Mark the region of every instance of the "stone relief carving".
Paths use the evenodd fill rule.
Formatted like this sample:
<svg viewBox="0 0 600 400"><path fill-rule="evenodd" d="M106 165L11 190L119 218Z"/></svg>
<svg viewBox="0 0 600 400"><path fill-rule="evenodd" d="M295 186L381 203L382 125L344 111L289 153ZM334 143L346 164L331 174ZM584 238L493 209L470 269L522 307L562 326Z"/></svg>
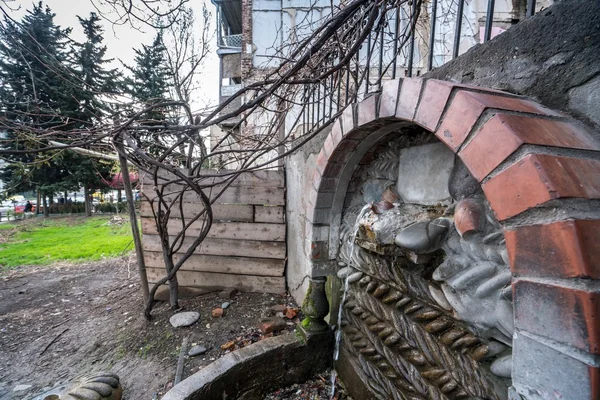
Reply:
<svg viewBox="0 0 600 400"><path fill-rule="evenodd" d="M371 165L358 169L354 176L360 189L347 196L340 236L340 278L349 280L349 289L343 309L344 349L357 360L372 392L378 398L442 399L459 398L504 399L510 382L512 333L514 329L510 283L511 277L501 229L485 201L478 184L450 151L433 144L406 149L407 141L402 138L388 144ZM428 174L436 174L434 186L420 192L419 182L410 181L411 168L422 185L432 184L427 179ZM421 161L429 156L443 159ZM419 202L419 192L424 193L423 201ZM360 213L357 231L353 228ZM366 203L371 209L361 213Z"/></svg>

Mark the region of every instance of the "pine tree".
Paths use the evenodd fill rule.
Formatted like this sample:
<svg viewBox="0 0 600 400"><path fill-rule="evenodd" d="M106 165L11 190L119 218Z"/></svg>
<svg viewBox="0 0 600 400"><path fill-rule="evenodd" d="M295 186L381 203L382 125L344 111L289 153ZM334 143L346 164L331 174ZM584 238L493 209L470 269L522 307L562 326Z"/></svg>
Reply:
<svg viewBox="0 0 600 400"><path fill-rule="evenodd" d="M118 82L120 78L119 73L116 69L107 69L105 66L114 60L106 58L107 47L103 43L103 28L99 25L100 17L93 11L87 19L78 17L80 23L84 31L86 38L85 42L77 45L78 49L76 60L78 71L81 77L82 85L80 104L82 108L83 120L90 124L96 122L100 122L105 115L110 109L108 102L108 96L113 95L118 93Z"/></svg>
<svg viewBox="0 0 600 400"><path fill-rule="evenodd" d="M118 71L106 67L113 60L105 58L107 48L103 43L103 30L99 23L100 18L97 14L92 12L88 18L78 18L86 37L85 43L76 44L76 51L75 62L81 85L75 95L79 103L80 111L79 119L82 123L82 127L90 127L101 125L107 117L110 110L109 98L113 95L118 94L118 84L120 77ZM90 189L102 188L106 186L105 182L110 179L112 163L77 154L71 153L69 158L71 174L67 180L79 187L83 186L85 194ZM90 210L86 208L86 212L90 215Z"/></svg>
<svg viewBox="0 0 600 400"><path fill-rule="evenodd" d="M144 109L148 107L165 101L169 99L169 90L172 83L171 77L166 64L166 50L162 42L162 34L159 30L151 45L142 45L142 49L134 49L135 55L135 66L124 66L132 74L124 80L125 90L134 100L136 109ZM155 129L144 135L138 133L137 137L140 138L140 146L147 149L151 154L158 154L166 139L159 130ZM170 121L169 110L164 108L154 108L140 117L140 122L146 125L162 125Z"/></svg>
<svg viewBox="0 0 600 400"><path fill-rule="evenodd" d="M23 150L39 145L36 133L49 129L61 131L68 131L78 124L80 113L79 105L74 96L77 89L77 80L68 59L70 29L63 29L54 23L54 13L40 1L25 15L19 24L5 18L3 23L4 29L0 31L0 80L2 88L0 92L0 114L7 138L1 143L2 149ZM66 175L66 171L57 164L55 155L48 155L41 159L29 154L18 154L8 160L10 164L1 172L1 177L12 192L27 190L37 187L50 192L59 184Z"/></svg>

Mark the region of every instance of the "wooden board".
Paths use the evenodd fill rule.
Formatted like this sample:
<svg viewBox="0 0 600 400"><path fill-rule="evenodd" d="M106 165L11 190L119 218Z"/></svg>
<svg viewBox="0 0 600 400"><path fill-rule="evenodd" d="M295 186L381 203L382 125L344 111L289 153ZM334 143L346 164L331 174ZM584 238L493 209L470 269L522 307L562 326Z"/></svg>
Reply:
<svg viewBox="0 0 600 400"><path fill-rule="evenodd" d="M281 293L285 292L285 279L283 276L279 277L272 277L215 273L191 271L179 271L177 275L180 286L204 288L207 291L221 290L227 288L235 288L241 291L246 292ZM166 275L164 269L151 268L147 268L147 275L150 283L154 283Z"/></svg>
<svg viewBox="0 0 600 400"><path fill-rule="evenodd" d="M285 188L285 180L283 171L273 170L265 170L259 171L242 173L231 182L231 186L271 187L281 188ZM214 185L225 181L231 178L231 173L236 171L228 170L202 170L199 175L205 177L197 182L203 185ZM158 176L162 178L159 183L168 181L174 179L174 175L165 171L161 171ZM144 173L141 176L144 185L153 185L154 183L151 175Z"/></svg>
<svg viewBox="0 0 600 400"><path fill-rule="evenodd" d="M213 221L253 222L254 218L254 208L252 205L234 204L216 204L212 206ZM181 209L183 210L184 215L189 216L195 215L204 209L203 205L196 203L183 203L182 207L180 208L178 203L171 210L171 217L175 218L181 216ZM151 206L148 202L144 201L141 208L141 217L153 217ZM159 208L155 205L155 211ZM259 221L262 222L272 222L270 221Z"/></svg>
<svg viewBox="0 0 600 400"><path fill-rule="evenodd" d="M244 275L269 276L283 276L285 265L285 260L224 256L202 255L192 255L186 261L180 270L233 274ZM164 263L162 253L147 251L145 254L145 262L147 267L152 268L164 268ZM180 259L180 255L175 255L174 260L176 262Z"/></svg>
<svg viewBox="0 0 600 400"><path fill-rule="evenodd" d="M285 241L286 231L286 224L258 223L232 222L214 222L207 236L207 237L214 238L248 240L269 241L277 241L281 242ZM155 223L154 218L141 218L142 226L142 232L145 234L156 235L158 234ZM186 236L197 237L200 233L202 221L195 221L186 231ZM170 233L176 234L180 231L182 226L180 219L171 218L167 225Z"/></svg>
<svg viewBox="0 0 600 400"><path fill-rule="evenodd" d="M285 211L284 207L274 206L255 206L254 220L255 222L278 223L285 223Z"/></svg>
<svg viewBox="0 0 600 400"><path fill-rule="evenodd" d="M239 204L262 205L285 205L285 189L280 188L236 186L228 188L221 194L222 186L216 186L206 190L205 193L211 200L214 200L214 204ZM164 192L164 198L168 201L175 199L179 200L178 197L183 186L176 185L168 187ZM183 202L188 203L201 203L201 198L197 193L188 189L183 192ZM156 197L153 191L144 191L152 202Z"/></svg>
<svg viewBox="0 0 600 400"><path fill-rule="evenodd" d="M196 249L194 254L205 255L234 256L257 258L285 259L286 255L286 246L284 242L257 241L255 240L243 240L216 238L205 238L201 245ZM143 240L143 245L144 251L151 251L160 252L162 249L159 236L155 235L144 235ZM184 245L180 251L182 253L186 251L188 246L193 242L194 238L186 237L184 241ZM175 239L171 236L171 243Z"/></svg>

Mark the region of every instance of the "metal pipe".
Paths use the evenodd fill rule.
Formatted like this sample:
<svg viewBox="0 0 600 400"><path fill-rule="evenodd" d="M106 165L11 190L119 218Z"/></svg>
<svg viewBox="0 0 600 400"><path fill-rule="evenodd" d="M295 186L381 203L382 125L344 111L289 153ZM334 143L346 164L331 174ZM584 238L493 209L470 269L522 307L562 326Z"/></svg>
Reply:
<svg viewBox="0 0 600 400"><path fill-rule="evenodd" d="M384 31L385 23L381 23L380 26L379 56L378 77L378 88L380 89L382 85L381 83L382 81L383 60L384 44ZM386 18L386 16L383 12L383 7L382 10L381 19Z"/></svg>
<svg viewBox="0 0 600 400"><path fill-rule="evenodd" d="M393 54L392 75L392 79L396 78L397 69L398 47L399 36L400 26L400 6L396 6L396 20L395 33L393 49ZM433 0L436 1L438 0Z"/></svg>
<svg viewBox="0 0 600 400"><path fill-rule="evenodd" d="M491 33L493 25L493 21L494 9L495 0L488 0L488 4L487 11L485 28L484 39L484 43L490 40L491 38Z"/></svg>
<svg viewBox="0 0 600 400"><path fill-rule="evenodd" d="M410 22L411 23L410 36L411 34L410 40L408 64L408 77L412 77L413 62L414 52L415 40L416 20L413 21L416 15L416 8L417 0L413 0L412 5L412 10Z"/></svg>
<svg viewBox="0 0 600 400"><path fill-rule="evenodd" d="M536 0L527 0L527 4L526 17L530 17L534 15L535 13L536 4Z"/></svg>
<svg viewBox="0 0 600 400"><path fill-rule="evenodd" d="M368 94L369 87L370 69L371 51L372 47L371 45L372 35L370 32L367 42L367 53L366 68L365 91L365 95Z"/></svg>
<svg viewBox="0 0 600 400"><path fill-rule="evenodd" d="M455 31L454 43L453 52L453 58L458 57L459 51L461 31L463 15L464 4L464 0L458 0L457 21Z"/></svg>
<svg viewBox="0 0 600 400"><path fill-rule="evenodd" d="M433 67L434 48L435 44L435 33L437 14L437 0L432 0L431 26L429 45L428 67L428 71L431 71Z"/></svg>

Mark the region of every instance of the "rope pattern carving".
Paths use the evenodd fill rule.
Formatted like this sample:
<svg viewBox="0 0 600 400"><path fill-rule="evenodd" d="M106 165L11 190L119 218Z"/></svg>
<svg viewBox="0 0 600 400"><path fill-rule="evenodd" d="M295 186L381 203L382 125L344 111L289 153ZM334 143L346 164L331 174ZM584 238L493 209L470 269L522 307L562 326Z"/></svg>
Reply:
<svg viewBox="0 0 600 400"><path fill-rule="evenodd" d="M345 318L351 319L353 315L361 319L369 331L374 333L391 349L395 350L388 353L382 350L386 357L394 357L394 353L401 355L417 368L417 375L426 379L429 384L436 386L445 397L435 397L432 392L427 394L427 398L442 398L459 399L468 397L497 398L487 379L480 371L476 359L482 358L487 352L487 346L478 338L461 325L458 321L423 303L393 289L389 285L364 275L357 285L366 287L364 291L352 290L351 295L345 305ZM413 379L416 374L410 374Z"/></svg>
<svg viewBox="0 0 600 400"><path fill-rule="evenodd" d="M344 346L351 354L358 358L362 368L361 372L369 378L364 380L378 397L384 400L392 399L411 400L424 400L425 398L418 394L414 386L405 378L395 372L395 368L385 359L373 345L370 339L367 338L366 334L360 331L361 324L356 322L354 317L350 317L344 324L344 331L345 335Z"/></svg>

